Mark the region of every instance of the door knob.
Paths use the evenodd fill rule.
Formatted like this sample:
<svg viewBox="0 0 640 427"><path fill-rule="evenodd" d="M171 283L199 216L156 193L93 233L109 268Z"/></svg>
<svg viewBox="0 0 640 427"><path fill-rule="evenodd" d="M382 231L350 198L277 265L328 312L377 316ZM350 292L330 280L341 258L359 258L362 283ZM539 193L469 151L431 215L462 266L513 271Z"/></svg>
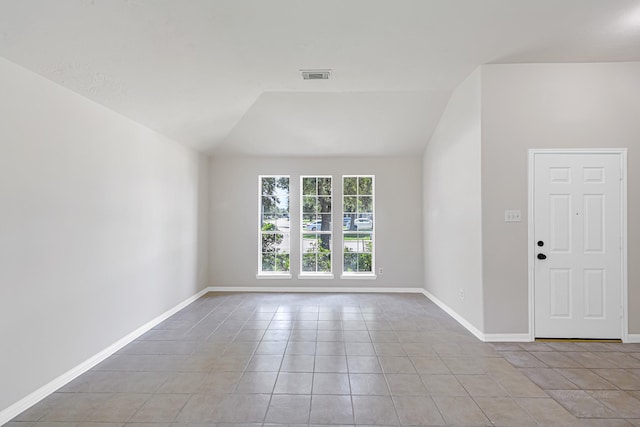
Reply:
<svg viewBox="0 0 640 427"><path fill-rule="evenodd" d="M545 254L539 253L537 256L537 257L539 260L543 260L547 258Z"/></svg>
<svg viewBox="0 0 640 427"><path fill-rule="evenodd" d="M537 242L537 244L540 248L541 247L544 245L544 242L540 240L540 241Z"/></svg>

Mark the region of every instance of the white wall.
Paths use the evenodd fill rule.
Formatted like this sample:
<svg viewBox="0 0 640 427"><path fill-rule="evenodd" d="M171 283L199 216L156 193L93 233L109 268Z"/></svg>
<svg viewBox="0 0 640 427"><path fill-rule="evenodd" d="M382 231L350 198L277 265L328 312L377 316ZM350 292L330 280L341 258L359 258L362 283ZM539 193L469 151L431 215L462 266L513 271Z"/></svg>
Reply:
<svg viewBox="0 0 640 427"><path fill-rule="evenodd" d="M309 287L314 286L337 287L422 287L422 190L420 157L407 158L285 158L213 157L210 164L211 176L210 272L211 284L215 286ZM294 240L299 234L299 175L334 175L334 221L341 221L341 175L346 174L375 174L376 232L376 266L384 268L384 274L375 280L340 280L340 256L334 256L334 266L335 280L298 279L299 267L299 246ZM291 261L293 279L283 280L256 280L257 267L258 175L281 174L291 176L291 234L293 238Z"/></svg>
<svg viewBox="0 0 640 427"><path fill-rule="evenodd" d="M631 333L640 334L640 185L640 63L602 63L598 64L542 64L490 65L482 67L482 201L485 305L485 333L526 333L528 329L527 260L527 150L531 148L587 148L628 147L628 217L629 329ZM521 223L504 223L504 209L520 209L524 215Z"/></svg>
<svg viewBox="0 0 640 427"><path fill-rule="evenodd" d="M424 284L428 291L480 331L483 327L482 250L481 221L481 127L480 68L463 81L454 92L432 137L426 148L423 159L424 189ZM461 289L464 293L464 299L460 298Z"/></svg>
<svg viewBox="0 0 640 427"><path fill-rule="evenodd" d="M0 412L162 313L206 287L206 240L208 165L207 159L111 111L0 58Z"/></svg>

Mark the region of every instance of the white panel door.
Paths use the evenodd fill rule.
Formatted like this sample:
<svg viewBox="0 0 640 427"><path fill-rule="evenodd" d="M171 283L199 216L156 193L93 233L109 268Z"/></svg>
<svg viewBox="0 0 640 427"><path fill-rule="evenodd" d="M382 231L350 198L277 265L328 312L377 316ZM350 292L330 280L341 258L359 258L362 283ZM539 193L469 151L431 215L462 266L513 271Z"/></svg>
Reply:
<svg viewBox="0 0 640 427"><path fill-rule="evenodd" d="M542 338L621 338L622 289L621 190L621 160L619 154L611 153L593 154L535 153L534 158L534 245L535 267L534 271L535 337Z"/></svg>

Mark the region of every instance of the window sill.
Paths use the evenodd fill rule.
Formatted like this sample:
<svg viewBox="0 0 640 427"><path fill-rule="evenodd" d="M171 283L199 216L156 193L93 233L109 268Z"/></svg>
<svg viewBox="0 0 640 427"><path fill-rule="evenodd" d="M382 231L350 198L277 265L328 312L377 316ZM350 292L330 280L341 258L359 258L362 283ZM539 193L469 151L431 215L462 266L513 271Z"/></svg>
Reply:
<svg viewBox="0 0 640 427"><path fill-rule="evenodd" d="M348 274L350 273L345 273L340 276L341 279L345 279L352 280L350 279L361 280L373 280L377 279L377 275L373 273L354 273Z"/></svg>
<svg viewBox="0 0 640 427"><path fill-rule="evenodd" d="M289 273L260 273L256 274L256 279L291 279L292 277L293 276Z"/></svg>
<svg viewBox="0 0 640 427"><path fill-rule="evenodd" d="M334 275L331 273L302 273L298 275L298 279L334 279Z"/></svg>

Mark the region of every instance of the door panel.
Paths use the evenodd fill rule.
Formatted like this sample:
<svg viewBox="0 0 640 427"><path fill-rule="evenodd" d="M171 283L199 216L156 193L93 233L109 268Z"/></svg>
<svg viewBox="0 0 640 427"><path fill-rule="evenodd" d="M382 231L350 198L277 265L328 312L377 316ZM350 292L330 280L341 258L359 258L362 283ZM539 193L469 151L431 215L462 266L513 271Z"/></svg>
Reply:
<svg viewBox="0 0 640 427"><path fill-rule="evenodd" d="M603 194L589 194L584 196L584 252L587 253L594 253L605 254L605 241L604 206L605 202Z"/></svg>
<svg viewBox="0 0 640 427"><path fill-rule="evenodd" d="M595 319L603 319L606 315L605 305L606 289L605 273L604 269L585 269L584 274L583 287L584 285L584 313L585 317Z"/></svg>
<svg viewBox="0 0 640 427"><path fill-rule="evenodd" d="M563 252L568 254L571 250L572 219L571 212L571 195L567 194L549 194L550 213L549 217L551 230L550 237L550 251L557 253Z"/></svg>
<svg viewBox="0 0 640 427"><path fill-rule="evenodd" d="M621 305L622 285L621 262L621 179L620 156L612 153L594 154L536 153L534 159L534 238L536 259L534 272L535 336L554 338L621 338ZM538 259L537 254L544 254L546 259ZM537 241L542 241L544 246L538 246Z"/></svg>
<svg viewBox="0 0 640 427"><path fill-rule="evenodd" d="M571 318L572 313L571 312L571 271L568 269L550 269L549 273L550 275L550 317L555 319L564 318Z"/></svg>

